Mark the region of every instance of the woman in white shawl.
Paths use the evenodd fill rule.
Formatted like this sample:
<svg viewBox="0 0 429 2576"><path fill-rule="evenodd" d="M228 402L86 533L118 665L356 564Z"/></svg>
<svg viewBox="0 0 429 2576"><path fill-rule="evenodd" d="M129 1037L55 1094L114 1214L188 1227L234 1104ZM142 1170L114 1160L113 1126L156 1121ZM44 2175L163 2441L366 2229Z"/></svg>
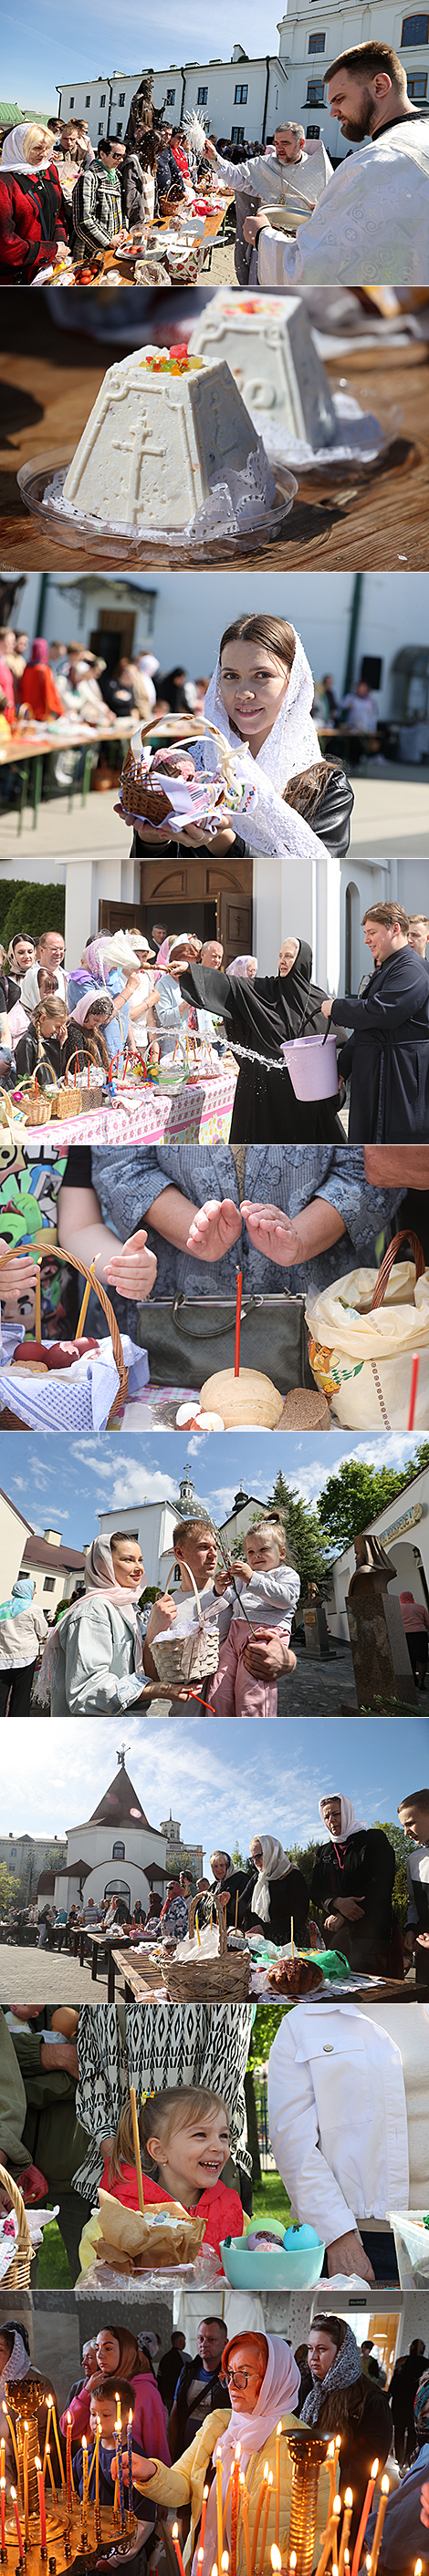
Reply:
<svg viewBox="0 0 429 2576"><path fill-rule="evenodd" d="M303 1937L309 1906L308 1890L302 1870L294 1865L280 1841L267 1834L257 1834L250 1843L251 1873L239 1902L238 1921L240 1928L252 1927L260 1933L266 1932L268 1940L282 1947L291 1940L291 1922L298 1942Z"/></svg>
<svg viewBox="0 0 429 2576"><path fill-rule="evenodd" d="M224 2345L220 2374L225 2380L225 2406L207 2414L192 2443L170 2469L133 2453L133 2480L146 2497L165 2508L190 2511L190 2532L184 2551L185 2567L195 2576L208 2576L218 2558L217 2523L216 2459L221 2461L224 2551L231 2552L231 2479L236 2445L240 2444L240 2467L246 2482L250 2557L256 2556L256 2538L259 2531L258 2565L264 2576L271 2576L271 2552L276 2530L276 2427L280 2423L283 2434L293 2430L301 2377L289 2345L281 2336L243 2330ZM278 2539L283 2565L287 2564L292 2482L292 2470L286 2439L280 2439ZM327 2471L322 2471L318 2495L316 2529L320 2533L327 2519ZM265 2462L272 2474L268 2514L261 2525L258 2508ZM247 2561L243 2515L239 2509L237 2543L237 2572L243 2576ZM203 2554L198 2556L203 2490L209 2487ZM128 2471L124 2454L124 2478ZM228 2401L232 2412L227 2416Z"/></svg>
<svg viewBox="0 0 429 2576"><path fill-rule="evenodd" d="M399 1930L394 1968L390 1966L392 1934L392 1894L395 1876L395 1855L386 1833L380 1826L369 1829L365 1821L357 1820L352 1802L339 1793L324 1795L319 1802L319 1812L330 1841L319 1848L314 1865L311 1886L311 1904L322 1911L324 1939L347 1957L352 1970L370 1973L404 1975Z"/></svg>
<svg viewBox="0 0 429 2576"><path fill-rule="evenodd" d="M52 272L58 247L68 244L61 186L55 162L55 142L51 131L41 121L30 123L18 123L8 134L3 144L0 168L0 282L10 285L21 283L28 285Z"/></svg>

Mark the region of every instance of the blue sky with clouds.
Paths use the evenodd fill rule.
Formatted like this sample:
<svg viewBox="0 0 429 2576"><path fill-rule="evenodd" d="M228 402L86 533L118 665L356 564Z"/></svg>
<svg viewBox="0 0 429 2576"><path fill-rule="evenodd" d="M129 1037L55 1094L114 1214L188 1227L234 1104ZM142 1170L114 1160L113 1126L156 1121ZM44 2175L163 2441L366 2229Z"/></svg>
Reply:
<svg viewBox="0 0 429 2576"><path fill-rule="evenodd" d="M61 1436L27 1434L24 1442L14 1434L2 1434L0 1466L1 1486L37 1533L49 1526L57 1527L74 1548L87 1544L98 1531L97 1511L160 1498L175 1501L180 1477L188 1460L198 1498L209 1508L218 1526L227 1517L242 1479L247 1492L263 1503L271 1492L279 1467L305 1500L315 1505L325 1480L347 1456L363 1457L377 1465L403 1466L415 1453L416 1440L406 1435L352 1443L349 1435L332 1431L315 1439L246 1433L236 1435L194 1435L186 1445L178 1434L145 1435L110 1435L89 1444L80 1438L66 1442Z"/></svg>
<svg viewBox="0 0 429 2576"><path fill-rule="evenodd" d="M6 0L2 14L2 97L52 112L57 104L56 87L62 85L118 70L131 73L149 65L157 70L173 60L207 59L218 56L229 60L235 42L241 43L248 54L278 50L278 38L275 5L262 25L258 0L240 0L232 18L228 0L206 0L203 20L199 0L183 0L179 30L175 0L165 0L153 17L150 7L143 18L138 0L127 0L127 7L119 18L115 0L93 0L89 10L82 0L76 0L73 11L52 11L49 0L22 0L18 11Z"/></svg>
<svg viewBox="0 0 429 2576"><path fill-rule="evenodd" d="M262 1757L258 1722L155 1722L129 1712L123 1720L105 1718L89 1722L23 1719L10 1731L7 1788L2 1787L1 1834L24 1832L64 1836L67 1828L86 1822L115 1773L117 1748L126 1745L126 1766L151 1824L157 1828L169 1809L180 1820L183 1840L202 1842L207 1858L217 1843L233 1849L236 1837L244 1853L255 1831L273 1832L284 1844L320 1837L318 1799L333 1788L351 1797L357 1817L370 1823L379 1818L394 1822L399 1799L426 1782L429 1775L429 1726L427 1721L336 1720L264 1723Z"/></svg>

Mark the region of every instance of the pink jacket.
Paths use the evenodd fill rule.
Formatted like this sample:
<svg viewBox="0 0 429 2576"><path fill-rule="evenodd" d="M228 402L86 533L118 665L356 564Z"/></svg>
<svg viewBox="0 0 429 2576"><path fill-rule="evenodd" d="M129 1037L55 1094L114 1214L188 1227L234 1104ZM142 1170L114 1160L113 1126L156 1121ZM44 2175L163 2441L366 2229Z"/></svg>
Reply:
<svg viewBox="0 0 429 2576"><path fill-rule="evenodd" d="M165 2409L153 2376L136 2372L130 2379L135 2392L135 2407L133 2421L133 2438L136 2446L140 2445L146 2457L156 2457L167 2466L171 2465L167 2437ZM70 2411L72 2422L72 2440L80 2444L83 2433L87 2434L89 2426L91 2392L86 2384L71 2401ZM60 2420L61 2431L65 2438L67 2431L67 2408Z"/></svg>

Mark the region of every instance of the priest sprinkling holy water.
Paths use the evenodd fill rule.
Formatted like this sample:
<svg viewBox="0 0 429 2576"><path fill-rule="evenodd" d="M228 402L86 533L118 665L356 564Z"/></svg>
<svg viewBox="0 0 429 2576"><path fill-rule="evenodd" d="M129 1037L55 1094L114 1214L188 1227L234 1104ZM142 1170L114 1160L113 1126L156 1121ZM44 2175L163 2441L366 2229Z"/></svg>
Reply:
<svg viewBox="0 0 429 2576"><path fill-rule="evenodd" d="M429 120L413 108L408 96L405 70L392 46L375 40L357 46L339 56L326 74L330 110L350 144L364 147L346 157L334 172L310 216L300 222L296 239L285 245L284 237L273 228L266 206L246 217L243 229L246 242L258 244L258 285L263 287L323 284L375 285L379 283L422 284L429 282Z"/></svg>

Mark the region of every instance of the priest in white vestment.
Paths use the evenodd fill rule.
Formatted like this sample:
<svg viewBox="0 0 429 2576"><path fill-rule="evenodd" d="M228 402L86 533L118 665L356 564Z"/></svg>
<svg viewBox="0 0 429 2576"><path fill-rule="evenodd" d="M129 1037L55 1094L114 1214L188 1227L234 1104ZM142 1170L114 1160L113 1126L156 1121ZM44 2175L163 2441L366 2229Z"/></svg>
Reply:
<svg viewBox="0 0 429 2576"><path fill-rule="evenodd" d="M245 203L257 197L262 207L286 203L289 197L294 209L302 198L312 209L317 204L333 174L331 164L323 142L315 140L307 144L303 126L289 122L276 127L274 139L274 149L265 154L262 150L244 162L236 165L218 154L212 140L207 140L206 157L212 161L218 175L229 181L235 192L237 220L237 235L235 265L240 285L258 283L258 250L243 243L244 221L251 207Z"/></svg>
<svg viewBox="0 0 429 2576"><path fill-rule="evenodd" d="M375 39L342 55L326 74L330 109L350 142L364 145L359 153L346 158L334 172L312 215L299 226L296 240L287 244L271 227L264 208L246 218L243 228L246 242L258 242L258 285L271 288L320 284L376 285L380 283L428 285L429 281L429 120L415 112L408 97L405 71L393 48Z"/></svg>

